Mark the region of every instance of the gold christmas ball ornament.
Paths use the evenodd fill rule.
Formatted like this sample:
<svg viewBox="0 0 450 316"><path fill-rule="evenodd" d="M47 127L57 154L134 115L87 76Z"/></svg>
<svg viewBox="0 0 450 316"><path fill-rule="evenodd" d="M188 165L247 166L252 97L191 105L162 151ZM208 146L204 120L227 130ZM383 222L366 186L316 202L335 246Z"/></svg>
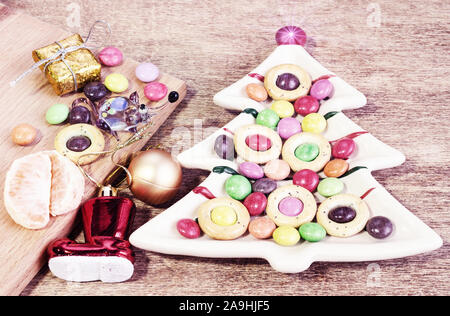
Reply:
<svg viewBox="0 0 450 316"><path fill-rule="evenodd" d="M174 197L180 187L182 180L182 170L180 165L168 152L158 149L152 149L138 154L132 159L128 169L132 177L132 181L130 189L136 198L150 205L159 205L168 201Z"/></svg>

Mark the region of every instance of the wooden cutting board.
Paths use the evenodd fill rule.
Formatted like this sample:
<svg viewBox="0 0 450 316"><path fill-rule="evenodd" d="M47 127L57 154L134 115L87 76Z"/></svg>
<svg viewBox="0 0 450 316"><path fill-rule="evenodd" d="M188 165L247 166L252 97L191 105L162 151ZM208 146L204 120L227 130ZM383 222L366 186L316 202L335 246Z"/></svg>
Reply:
<svg viewBox="0 0 450 316"><path fill-rule="evenodd" d="M45 116L46 110L55 103L63 103L70 106L74 99L83 95L75 94L62 97L57 96L41 71L37 70L18 83L13 89L8 84L33 64L31 53L34 49L49 45L55 41L63 39L72 34L62 29L42 22L0 4L0 153L0 271L0 295L18 295L46 262L46 248L51 241L68 235L73 228L77 211L63 216L53 218L47 228L39 231L27 230L14 223L5 210L3 200L4 177L9 167L14 160L28 154L44 150L52 150L55 136L65 126L51 126L46 123ZM169 91L177 91L180 96L178 102L171 104L166 99L156 103L147 103L151 106L158 106L168 103L157 115L150 130L153 134L165 121L186 95L186 85L182 80L163 74L159 80L168 86ZM42 134L42 139L38 144L30 147L21 147L12 143L10 135L12 128L19 123L28 123L38 128ZM143 92L144 85L135 78L134 72L137 62L126 58L120 67L102 69L102 77L113 72L121 73L130 79L130 89L122 94L126 96L137 90L143 102L145 98ZM107 156L86 168L96 179L102 180L115 168ZM147 138L121 151L121 157L140 150L148 140ZM86 181L87 185L84 198L86 201L96 193L95 186ZM106 136L108 148L117 142L110 136ZM122 142L130 137L130 133L119 133Z"/></svg>

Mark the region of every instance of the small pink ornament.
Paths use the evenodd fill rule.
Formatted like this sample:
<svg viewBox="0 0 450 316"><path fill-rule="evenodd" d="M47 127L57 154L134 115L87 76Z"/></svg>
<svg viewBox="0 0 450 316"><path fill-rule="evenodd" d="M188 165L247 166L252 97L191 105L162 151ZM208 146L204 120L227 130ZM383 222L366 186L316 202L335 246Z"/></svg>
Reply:
<svg viewBox="0 0 450 316"><path fill-rule="evenodd" d="M278 45L299 45L304 46L306 42L307 38L306 33L300 28L296 26L286 26L282 28L276 33L276 40Z"/></svg>
<svg viewBox="0 0 450 316"><path fill-rule="evenodd" d="M302 132L301 124L300 121L295 118L291 117L287 117L289 118L284 118L278 123L277 130L281 138L286 139L287 139L294 135Z"/></svg>
<svg viewBox="0 0 450 316"><path fill-rule="evenodd" d="M145 86L144 91L145 96L151 101L159 101L166 97L168 90L167 86L165 84L158 82L151 82Z"/></svg>
<svg viewBox="0 0 450 316"><path fill-rule="evenodd" d="M135 73L137 78L141 81L146 83L155 81L159 76L160 74L159 70L157 66L151 63L142 63L136 67Z"/></svg>
<svg viewBox="0 0 450 316"><path fill-rule="evenodd" d="M119 66L123 61L123 55L121 51L118 48L110 46L103 49L102 49L98 55L98 57L101 63L106 66L112 67Z"/></svg>
<svg viewBox="0 0 450 316"><path fill-rule="evenodd" d="M318 81L313 84L310 91L310 95L318 100L322 100L330 96L333 91L333 87L332 83L328 80L327 79L323 79Z"/></svg>

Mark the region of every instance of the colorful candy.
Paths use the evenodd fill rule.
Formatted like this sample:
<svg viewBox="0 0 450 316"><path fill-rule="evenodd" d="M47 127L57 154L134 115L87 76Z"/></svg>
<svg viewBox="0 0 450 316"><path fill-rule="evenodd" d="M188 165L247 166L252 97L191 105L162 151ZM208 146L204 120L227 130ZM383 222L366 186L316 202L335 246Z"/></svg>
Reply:
<svg viewBox="0 0 450 316"><path fill-rule="evenodd" d="M283 73L278 76L276 82L276 86L281 89L283 90L292 91L297 89L300 85L300 80L294 74L290 73Z"/></svg>
<svg viewBox="0 0 450 316"><path fill-rule="evenodd" d="M256 124L265 126L269 128L274 129L276 128L280 118L276 112L270 109L265 109L260 112L259 113L256 119Z"/></svg>
<svg viewBox="0 0 450 316"><path fill-rule="evenodd" d="M200 227L199 226L196 221L195 221L191 219L183 219L177 222L177 229L180 234L184 237L191 239L195 239L200 237L201 233Z"/></svg>
<svg viewBox="0 0 450 316"><path fill-rule="evenodd" d="M314 192L319 184L320 179L318 174L315 172L309 169L304 169L295 173L293 177L293 184L300 186L310 191L310 192Z"/></svg>
<svg viewBox="0 0 450 316"><path fill-rule="evenodd" d="M89 110L89 109L84 106L75 106L70 110L69 117L69 123L72 124L78 124L82 123L87 124L91 122L91 114Z"/></svg>
<svg viewBox="0 0 450 316"><path fill-rule="evenodd" d="M148 62L144 63L142 63L137 66L135 72L136 77L141 81L147 83L154 81L159 78L160 72L157 66L152 63Z"/></svg>
<svg viewBox="0 0 450 316"><path fill-rule="evenodd" d="M302 128L304 132L316 133L317 134L321 133L326 130L327 125L326 118L325 120L324 116L318 113L311 113L306 116L302 121Z"/></svg>
<svg viewBox="0 0 450 316"><path fill-rule="evenodd" d="M287 117L280 120L277 127L277 131L281 138L286 139L287 139L294 135L302 132L301 123L295 118L291 117Z"/></svg>
<svg viewBox="0 0 450 316"><path fill-rule="evenodd" d="M305 96L296 100L294 105L295 111L299 114L303 116L307 116L308 114L315 113L319 110L320 106L320 105L319 101L315 98L311 96Z"/></svg>
<svg viewBox="0 0 450 316"><path fill-rule="evenodd" d="M343 138L335 143L332 147L332 154L334 158L344 159L348 159L350 156L354 151L356 147L356 144L354 140L350 138Z"/></svg>
<svg viewBox="0 0 450 316"><path fill-rule="evenodd" d="M67 120L68 116L69 116L70 110L68 106L64 104L55 104L48 109L46 113L46 121L50 124L55 125L60 124Z"/></svg>
<svg viewBox="0 0 450 316"><path fill-rule="evenodd" d="M235 154L234 156L235 151L233 139L232 138L225 135L221 135L216 138L215 142L214 149L217 155L222 159L233 161L234 159Z"/></svg>
<svg viewBox="0 0 450 316"><path fill-rule="evenodd" d="M249 98L250 98L256 101L261 102L267 100L268 96L268 94L264 86L257 84L253 83L246 85L246 92Z"/></svg>
<svg viewBox="0 0 450 316"><path fill-rule="evenodd" d="M276 243L283 246L292 246L296 244L300 241L300 235L298 230L293 227L289 226L279 226L273 233L273 238Z"/></svg>
<svg viewBox="0 0 450 316"><path fill-rule="evenodd" d="M30 124L27 124L23 123L25 124L20 124L14 127L11 133L12 141L16 144L22 146L28 146L34 143L36 140L38 136L38 130Z"/></svg>
<svg viewBox="0 0 450 316"><path fill-rule="evenodd" d="M113 92L117 93L121 93L127 90L129 86L129 82L127 78L123 75L118 73L114 73L109 75L105 78L104 86L105 85L107 89Z"/></svg>
<svg viewBox="0 0 450 316"><path fill-rule="evenodd" d="M320 182L317 188L317 189L319 193L320 194L325 197L330 197L338 194L342 192L344 188L344 185L342 181L337 178L327 178L320 181Z"/></svg>
<svg viewBox="0 0 450 316"><path fill-rule="evenodd" d="M303 211L304 205L302 201L296 198L292 197L286 197L280 201L279 206L278 204L279 211L283 214L287 216L291 216L293 217L298 215Z"/></svg>
<svg viewBox="0 0 450 316"><path fill-rule="evenodd" d="M300 226L299 231L300 234L303 239L309 242L318 242L322 240L326 237L326 231L320 224L312 222L308 223L306 223Z"/></svg>
<svg viewBox="0 0 450 316"><path fill-rule="evenodd" d="M331 220L337 223L343 224L348 223L354 220L357 214L355 210L351 207L343 206L344 207L339 207L334 209L329 212L328 217Z"/></svg>
<svg viewBox="0 0 450 316"><path fill-rule="evenodd" d="M251 221L248 228L251 235L258 239L266 239L271 237L276 228L275 224L269 217L265 216L263 217L255 218L255 219Z"/></svg>
<svg viewBox="0 0 450 316"><path fill-rule="evenodd" d="M253 192L245 199L243 203L249 212L250 216L257 216L261 214L265 211L267 204L267 198L264 193L258 192Z"/></svg>
<svg viewBox="0 0 450 316"><path fill-rule="evenodd" d="M333 86L331 82L327 79L323 79L316 81L312 86L310 91L310 95L318 100L322 100L328 97L332 94L333 90Z"/></svg>
<svg viewBox="0 0 450 316"><path fill-rule="evenodd" d="M263 135L255 134L256 135L251 135L247 137L245 141L247 146L253 150L258 151L266 151L271 148L272 144L271 140L267 137Z"/></svg>
<svg viewBox="0 0 450 316"><path fill-rule="evenodd" d="M168 89L166 85L162 83L158 82L151 82L145 86L144 91L145 96L151 101L157 102L158 101L162 100L167 95L168 91Z"/></svg>
<svg viewBox="0 0 450 316"><path fill-rule="evenodd" d="M123 55L121 51L118 48L110 46L111 47L106 47L99 52L98 57L101 63L106 66L112 67L119 66L123 61Z"/></svg>
<svg viewBox="0 0 450 316"><path fill-rule="evenodd" d="M277 182L271 179L265 178L255 181L252 185L252 188L254 192L260 192L264 194L269 194L275 190L277 189Z"/></svg>
<svg viewBox="0 0 450 316"><path fill-rule="evenodd" d="M289 164L285 161L280 159L276 159L269 161L264 167L264 174L265 174L267 178L277 181L280 181L286 179L289 175L291 171Z"/></svg>
<svg viewBox="0 0 450 316"><path fill-rule="evenodd" d="M293 116L295 112L294 107L290 102L283 100L277 100L279 101L274 101L271 106L271 109L277 113L277 114L281 119L291 117Z"/></svg>
<svg viewBox="0 0 450 316"><path fill-rule="evenodd" d="M294 153L297 158L303 161L308 162L312 161L316 159L320 152L318 145L313 143L305 143L296 148L295 153Z"/></svg>
<svg viewBox="0 0 450 316"><path fill-rule="evenodd" d="M96 102L110 95L111 95L111 91L107 89L105 85L103 83L99 82L90 82L85 86L83 91L86 97L93 102Z"/></svg>
<svg viewBox="0 0 450 316"><path fill-rule="evenodd" d="M324 169L324 174L328 177L335 177L337 178L341 176L347 172L349 165L346 160L340 159L334 159L327 163L327 164Z"/></svg>
<svg viewBox="0 0 450 316"><path fill-rule="evenodd" d="M392 233L394 229L394 227L392 223L388 218L382 216L378 216L370 219L367 223L366 227L366 231L373 237L377 239L384 239L389 237Z"/></svg>
<svg viewBox="0 0 450 316"><path fill-rule="evenodd" d="M264 172L262 168L262 167L255 163L251 162L244 162L239 165L239 173L248 178L256 180L264 177Z"/></svg>
<svg viewBox="0 0 450 316"><path fill-rule="evenodd" d="M235 211L231 207L227 206L218 206L211 211L211 220L216 224L220 226L230 226L235 224L237 219L237 216Z"/></svg>
<svg viewBox="0 0 450 316"><path fill-rule="evenodd" d="M252 191L252 186L248 179L241 175L233 175L226 181L225 185L225 189L228 195L234 199L237 200L244 200Z"/></svg>

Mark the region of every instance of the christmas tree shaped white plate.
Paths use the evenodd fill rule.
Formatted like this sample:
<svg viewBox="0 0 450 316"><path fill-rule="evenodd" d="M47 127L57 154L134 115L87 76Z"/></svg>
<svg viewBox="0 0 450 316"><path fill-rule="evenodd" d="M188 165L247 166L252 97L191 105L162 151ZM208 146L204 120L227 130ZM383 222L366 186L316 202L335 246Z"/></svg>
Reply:
<svg viewBox="0 0 450 316"><path fill-rule="evenodd" d="M316 261L329 261L334 262L383 260L409 256L437 249L442 246L442 240L437 234L406 209L379 184L371 175L371 171L398 166L404 162L405 158L401 153L380 141L362 129L339 111L364 106L366 102L365 96L325 69L300 46L303 34L288 35L297 28L288 28L286 34L277 32L277 40L280 45L271 56L252 73L216 95L214 100L218 105L231 109L244 111L226 125L195 146L179 155L178 159L185 168L195 168L213 171L209 177L195 190L133 233L129 241L135 246L147 250L169 254L221 258L264 258L279 272L294 273L303 271ZM214 150L214 142L220 135L232 136L239 128L256 122L255 115L268 106L268 102L259 103L247 97L245 90L246 85L260 79L267 70L276 65L287 62L300 65L307 70L313 78L330 77L334 87L334 93L330 98L322 102L319 112L327 118L327 129L321 134L332 143L345 137L354 139L357 148L348 159L349 171L340 177L344 185L343 193L349 193L361 197L369 207L370 217L381 216L389 218L394 223L394 231L387 239L377 240L364 231L350 238L341 238L329 236L317 243L302 241L294 246L284 247L277 244L272 239L260 240L248 234L234 240L226 241L214 240L205 235L197 239L188 239L181 236L176 227L177 221L187 218L193 219L198 217L198 208L210 198L227 196L225 189L225 182L231 175L225 172L223 166L236 170L243 159L239 156L233 160L221 159ZM325 198L315 192L316 203L321 203ZM292 184L292 180L278 182L278 187Z"/></svg>

